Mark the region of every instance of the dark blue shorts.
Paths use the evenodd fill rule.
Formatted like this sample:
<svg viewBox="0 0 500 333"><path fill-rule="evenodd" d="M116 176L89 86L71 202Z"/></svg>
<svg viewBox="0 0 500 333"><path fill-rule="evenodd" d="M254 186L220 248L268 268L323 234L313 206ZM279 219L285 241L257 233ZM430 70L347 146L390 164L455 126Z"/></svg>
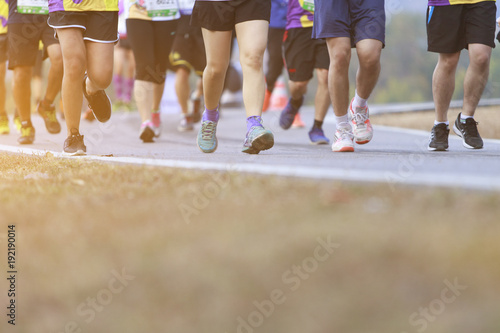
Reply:
<svg viewBox="0 0 500 333"><path fill-rule="evenodd" d="M384 0L315 0L314 24L312 37L318 39L324 38L347 37L351 38L351 42L353 47L360 41L366 39L375 39L381 41L385 46L385 23L386 19L385 12Z"/></svg>

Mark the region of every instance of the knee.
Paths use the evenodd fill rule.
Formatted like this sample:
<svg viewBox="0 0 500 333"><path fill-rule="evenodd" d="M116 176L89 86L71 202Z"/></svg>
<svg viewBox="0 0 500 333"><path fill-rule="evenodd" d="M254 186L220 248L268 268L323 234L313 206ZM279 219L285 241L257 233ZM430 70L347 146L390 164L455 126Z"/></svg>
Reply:
<svg viewBox="0 0 500 333"><path fill-rule="evenodd" d="M438 67L442 70L450 73L455 71L458 64L459 58L459 54L455 55L445 55L441 54L439 59L438 62Z"/></svg>
<svg viewBox="0 0 500 333"><path fill-rule="evenodd" d="M204 71L203 76L209 78L207 79L212 79L223 78L225 75L229 64L225 63L209 62L206 67Z"/></svg>
<svg viewBox="0 0 500 333"><path fill-rule="evenodd" d="M83 78L84 72L85 74L86 64L86 59L83 57L72 57L64 60L64 76L72 80L75 79L79 79Z"/></svg>
<svg viewBox="0 0 500 333"><path fill-rule="evenodd" d="M489 52L481 52L481 53L475 54L474 57L471 57L470 62L476 67L484 70L489 68L490 60L491 57Z"/></svg>
<svg viewBox="0 0 500 333"><path fill-rule="evenodd" d="M242 53L241 60L242 67L245 67L249 69L256 70L261 70L263 66L263 52L247 52L243 54Z"/></svg>
<svg viewBox="0 0 500 333"><path fill-rule="evenodd" d="M89 73L89 78L92 82L94 86L100 90L104 90L105 89L111 84L112 80L112 71L108 70L107 70L97 73Z"/></svg>
<svg viewBox="0 0 500 333"><path fill-rule="evenodd" d="M303 95L307 92L307 86L309 81L290 81L289 88L290 86L290 91L292 95L292 96L297 97L298 95L302 96Z"/></svg>
<svg viewBox="0 0 500 333"><path fill-rule="evenodd" d="M380 67L380 53L374 52L373 53L367 54L363 56L360 60L360 67L364 68L365 69L375 69Z"/></svg>
<svg viewBox="0 0 500 333"><path fill-rule="evenodd" d="M331 60L331 68L335 71L348 71L349 66L350 62L351 54L350 48L349 50L337 50L333 51L330 58Z"/></svg>
<svg viewBox="0 0 500 333"><path fill-rule="evenodd" d="M31 79L32 74L31 69L31 67L23 66L19 67L14 68L14 85L15 87L19 86L15 83L20 83L29 82Z"/></svg>

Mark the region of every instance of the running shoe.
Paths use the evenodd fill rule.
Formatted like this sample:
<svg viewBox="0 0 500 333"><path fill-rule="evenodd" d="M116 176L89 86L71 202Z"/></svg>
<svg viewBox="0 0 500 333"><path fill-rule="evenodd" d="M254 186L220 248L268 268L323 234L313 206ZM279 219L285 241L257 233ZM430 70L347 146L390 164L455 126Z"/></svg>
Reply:
<svg viewBox="0 0 500 333"><path fill-rule="evenodd" d="M153 123L149 121L146 121L142 123L140 130L140 139L145 143L149 143L154 142L153 138L156 136L154 131L153 128L154 127Z"/></svg>
<svg viewBox="0 0 500 333"><path fill-rule="evenodd" d="M180 122L177 128L179 132L183 132L190 131L194 130L194 123L191 115L186 115Z"/></svg>
<svg viewBox="0 0 500 333"><path fill-rule="evenodd" d="M449 129L448 125L444 124L445 123L441 123L433 126L430 137L429 141L428 150L431 151L446 151L449 147L448 143Z"/></svg>
<svg viewBox="0 0 500 333"><path fill-rule="evenodd" d="M70 131L71 135L64 140L63 154L71 156L81 156L86 154L86 147L84 143L84 136L80 134L78 130L74 128Z"/></svg>
<svg viewBox="0 0 500 333"><path fill-rule="evenodd" d="M292 99L290 98L286 106L283 110L280 115L279 124L281 128L286 129L284 130L289 129L294 121L295 117L298 113L300 106L296 109L292 104ZM301 106L303 101L303 97L302 96L300 103Z"/></svg>
<svg viewBox="0 0 500 333"><path fill-rule="evenodd" d="M262 126L252 126L248 132L247 132L243 147L242 152L249 154L259 154L259 152L263 150L267 150L273 147L274 143L274 137L271 131L267 130Z"/></svg>
<svg viewBox="0 0 500 333"><path fill-rule="evenodd" d="M200 150L205 153L210 153L214 152L217 148L218 142L216 137L216 133L217 123L212 121L207 120L203 121L197 137L197 143Z"/></svg>
<svg viewBox="0 0 500 333"><path fill-rule="evenodd" d="M44 101L40 101L37 106L37 111L42 117L45 123L46 128L48 132L52 134L56 134L60 132L61 131L61 127L59 122L57 119L55 105L53 104L47 106L42 102Z"/></svg>
<svg viewBox="0 0 500 333"><path fill-rule="evenodd" d="M5 135L10 133L10 130L8 116L6 115L1 115L0 118L0 135Z"/></svg>
<svg viewBox="0 0 500 333"><path fill-rule="evenodd" d="M322 128L313 127L309 132L309 136L311 143L316 145L325 144L329 144L329 140L324 134L324 132Z"/></svg>
<svg viewBox="0 0 500 333"><path fill-rule="evenodd" d="M295 117L291 127L294 128L303 128L305 127L305 123L303 122L299 113L295 115Z"/></svg>
<svg viewBox="0 0 500 333"><path fill-rule="evenodd" d="M270 104L270 103L272 92L271 92L267 89L265 89L265 93L263 107L262 112L264 112L268 111Z"/></svg>
<svg viewBox="0 0 500 333"><path fill-rule="evenodd" d="M105 122L109 120L111 116L111 112L112 108L111 106L111 102L104 90L100 90L95 93L91 95L88 95L86 89L86 84L87 74L85 74L82 85L83 92L86 99L87 99L89 108L91 109L96 119L101 122Z"/></svg>
<svg viewBox="0 0 500 333"><path fill-rule="evenodd" d="M159 137L161 134L161 115L159 110L157 111L152 111L151 115L152 119L151 124L152 122L152 128L154 132L155 136L155 137Z"/></svg>
<svg viewBox="0 0 500 333"><path fill-rule="evenodd" d="M34 142L35 134L35 129L32 125L27 122L23 122L25 123L22 123L21 130L20 128L21 135L18 139L18 143L23 144L31 144Z"/></svg>
<svg viewBox="0 0 500 333"><path fill-rule="evenodd" d="M353 111L353 105L354 97L351 101L349 108L349 113L351 121L353 131L354 139L357 144L366 144L372 139L373 135L373 129L369 119L369 110L368 106L364 107L365 108L357 107Z"/></svg>
<svg viewBox="0 0 500 333"><path fill-rule="evenodd" d="M351 126L348 123L347 126L341 126L337 125L337 129L333 140L334 142L332 145L332 151L337 152L354 152L354 137Z"/></svg>
<svg viewBox="0 0 500 333"><path fill-rule="evenodd" d="M470 149L479 149L483 148L483 141L479 134L477 127L478 122L475 121L474 118L461 119L461 114L460 112L454 124L453 130L458 136L462 138L463 142L463 146Z"/></svg>

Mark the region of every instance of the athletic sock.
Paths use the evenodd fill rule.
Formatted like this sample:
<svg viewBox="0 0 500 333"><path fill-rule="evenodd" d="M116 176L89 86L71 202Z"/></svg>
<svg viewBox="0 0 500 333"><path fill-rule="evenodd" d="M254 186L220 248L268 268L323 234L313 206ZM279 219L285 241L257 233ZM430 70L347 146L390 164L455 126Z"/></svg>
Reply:
<svg viewBox="0 0 500 333"><path fill-rule="evenodd" d="M434 121L434 125L442 124L446 124L448 128L449 124L449 121L441 122L440 122L436 120Z"/></svg>
<svg viewBox="0 0 500 333"><path fill-rule="evenodd" d="M215 109L211 110L210 110L205 107L205 110L202 116L202 121L207 121L218 122L219 118L218 105Z"/></svg>
<svg viewBox="0 0 500 333"><path fill-rule="evenodd" d="M323 121L319 121L315 119L314 121L313 128L316 128L321 129L323 124Z"/></svg>
<svg viewBox="0 0 500 333"><path fill-rule="evenodd" d="M359 96L356 89L355 98L354 96L353 106L356 107L356 106L361 108L365 108L367 103L367 99L364 99Z"/></svg>
<svg viewBox="0 0 500 333"><path fill-rule="evenodd" d="M472 116L467 116L462 114L464 113L461 113L460 116L461 121L464 122L465 122L466 119L471 118L475 118Z"/></svg>
<svg viewBox="0 0 500 333"><path fill-rule="evenodd" d="M26 128L27 127L33 127L31 120L26 120L28 121L23 121L21 122L22 126L22 127Z"/></svg>
<svg viewBox="0 0 500 333"><path fill-rule="evenodd" d="M347 123L349 122L347 113L346 115L340 116L335 116L335 121L336 119L337 126L343 123Z"/></svg>
<svg viewBox="0 0 500 333"><path fill-rule="evenodd" d="M262 118L259 116L252 116L247 118L247 132L249 132L251 128L255 126L259 126L262 127Z"/></svg>

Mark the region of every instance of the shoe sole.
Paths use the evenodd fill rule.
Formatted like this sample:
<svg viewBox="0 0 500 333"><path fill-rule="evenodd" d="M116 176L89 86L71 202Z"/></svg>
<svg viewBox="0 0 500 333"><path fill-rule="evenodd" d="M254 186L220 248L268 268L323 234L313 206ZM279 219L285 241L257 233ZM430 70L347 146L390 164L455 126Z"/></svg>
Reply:
<svg viewBox="0 0 500 333"><path fill-rule="evenodd" d="M251 146L244 150L241 151L248 154L259 154L261 150L262 151L267 150L273 147L274 145L274 136L270 133L264 133L254 139Z"/></svg>
<svg viewBox="0 0 500 333"><path fill-rule="evenodd" d="M332 149L333 152L354 152L354 147L343 147L338 150L336 150Z"/></svg>
<svg viewBox="0 0 500 333"><path fill-rule="evenodd" d="M317 142L310 141L310 144L313 145L322 145L329 144L329 141L321 140L319 141L315 141Z"/></svg>
<svg viewBox="0 0 500 333"><path fill-rule="evenodd" d="M357 144L361 145L369 143L371 141L373 137L373 134L372 136L368 138L364 137L366 138L356 138L356 136L354 136L354 142Z"/></svg>
<svg viewBox="0 0 500 333"><path fill-rule="evenodd" d="M482 149L483 147L484 146L479 147L475 147L468 145L465 141L461 132L456 126L454 123L453 129L454 133L461 138L462 138L462 142L464 147L470 149Z"/></svg>
<svg viewBox="0 0 500 333"><path fill-rule="evenodd" d="M86 152L80 149L73 153L70 153L63 151L63 155L66 156L85 156L86 154Z"/></svg>
<svg viewBox="0 0 500 333"><path fill-rule="evenodd" d="M155 134L153 130L149 128L146 128L140 135L140 139L145 143L150 143L154 142L153 138L155 137Z"/></svg>
<svg viewBox="0 0 500 333"><path fill-rule="evenodd" d="M436 148L428 146L427 149L429 151L445 151L449 148L447 147L436 147Z"/></svg>

